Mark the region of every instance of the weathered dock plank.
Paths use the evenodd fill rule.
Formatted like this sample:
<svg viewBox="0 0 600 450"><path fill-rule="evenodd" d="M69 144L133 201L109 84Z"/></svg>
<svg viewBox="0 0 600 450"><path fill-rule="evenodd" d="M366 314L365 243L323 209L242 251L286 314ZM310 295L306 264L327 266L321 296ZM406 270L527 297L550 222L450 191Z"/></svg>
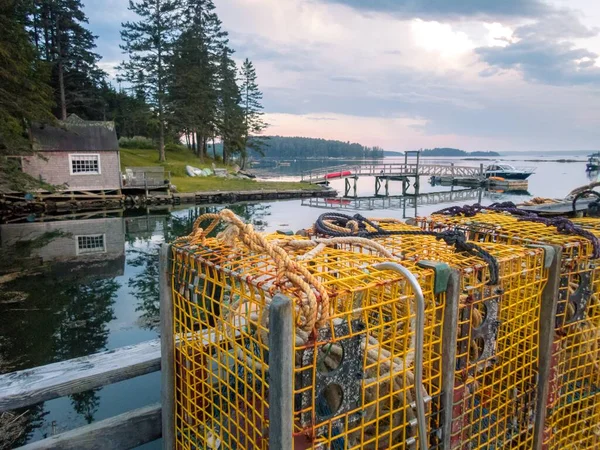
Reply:
<svg viewBox="0 0 600 450"><path fill-rule="evenodd" d="M83 357L7 374L0 376L0 412L22 407L103 386L139 376L160 370L160 363L161 347L160 340L156 339L138 344Z"/></svg>
<svg viewBox="0 0 600 450"><path fill-rule="evenodd" d="M21 450L95 450L118 449L124 450L134 448L157 439L161 438L161 407L159 403L141 408L88 425L84 426L38 441L31 443L19 448Z"/></svg>

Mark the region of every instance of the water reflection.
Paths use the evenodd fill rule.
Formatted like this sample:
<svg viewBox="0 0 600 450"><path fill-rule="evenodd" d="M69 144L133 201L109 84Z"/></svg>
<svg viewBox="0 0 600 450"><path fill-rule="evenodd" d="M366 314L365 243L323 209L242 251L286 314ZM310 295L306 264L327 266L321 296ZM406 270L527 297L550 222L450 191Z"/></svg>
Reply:
<svg viewBox="0 0 600 450"><path fill-rule="evenodd" d="M482 188L458 188L452 187L450 191L426 192L420 192L417 188L415 194L408 194L400 196L391 195L387 196L380 195L368 196L351 196L328 198L313 198L303 199L301 203L305 207L327 209L339 209L353 211L393 210L402 211L402 218L417 217L419 213L419 206L434 205L446 203L481 203L485 198L493 202L502 201L506 199L515 200L515 197L531 195L528 191L503 191L499 190L495 191Z"/></svg>
<svg viewBox="0 0 600 450"><path fill-rule="evenodd" d="M150 214L126 213L124 217L103 217L45 222L12 223L0 225L0 243L3 256L0 265L0 374L24 369L95 353L110 348L137 343L156 336L159 316L158 273L158 245L189 233L197 217L205 213L218 211L224 206L207 206L175 211L165 210ZM12 445L22 445L29 439L37 439L103 418L116 406L102 404L102 388L69 396L68 402L53 401L27 408L24 422L20 424L23 435ZM271 204L238 204L229 207L237 214L260 230L265 228ZM118 413L129 410L133 401L129 398L140 393L120 391ZM119 390L119 384L110 387Z"/></svg>

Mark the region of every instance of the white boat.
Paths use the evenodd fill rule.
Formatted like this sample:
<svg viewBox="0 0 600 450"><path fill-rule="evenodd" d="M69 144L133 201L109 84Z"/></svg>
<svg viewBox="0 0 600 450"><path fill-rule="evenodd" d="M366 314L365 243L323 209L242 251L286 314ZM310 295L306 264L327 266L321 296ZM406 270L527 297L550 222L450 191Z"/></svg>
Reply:
<svg viewBox="0 0 600 450"><path fill-rule="evenodd" d="M186 173L191 177L202 177L211 175L212 173L210 169L202 169L187 165L186 166Z"/></svg>
<svg viewBox="0 0 600 450"><path fill-rule="evenodd" d="M497 177L506 179L511 180L523 180L527 179L530 175L534 173L535 168L531 167L527 167L517 168L508 164L502 163L494 163L486 168L484 173L487 178L493 177Z"/></svg>

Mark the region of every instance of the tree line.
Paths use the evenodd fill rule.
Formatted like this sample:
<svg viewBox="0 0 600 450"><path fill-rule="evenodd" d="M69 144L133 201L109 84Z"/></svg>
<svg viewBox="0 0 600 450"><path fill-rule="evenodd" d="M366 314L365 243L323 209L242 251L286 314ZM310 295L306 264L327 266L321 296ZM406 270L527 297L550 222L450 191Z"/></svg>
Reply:
<svg viewBox="0 0 600 450"><path fill-rule="evenodd" d="M200 157L207 156L208 143L217 139L223 143L223 160L238 156L244 163L249 148L260 152L263 144L260 134L266 128L256 72L251 61L246 58L238 69L233 58L234 51L230 46L227 33L215 11L213 0L130 0L129 9L136 14L136 20L122 24L121 36L124 61L118 67L118 81L127 87L116 89L109 83L107 74L99 67L100 55L95 52L97 37L90 31L81 0L0 0L0 142L0 154L20 154L29 149L27 130L32 122L52 123L73 113L87 120L114 120L119 137L148 136L156 138L160 161L165 161L165 142L179 143L183 137L190 148Z"/></svg>
<svg viewBox="0 0 600 450"><path fill-rule="evenodd" d="M384 154L384 150L378 146L369 147L356 143L344 142L336 140L330 140L314 138L298 137L270 136L262 142L262 154L266 157L289 159L337 158L363 158L367 159L376 158L382 158Z"/></svg>

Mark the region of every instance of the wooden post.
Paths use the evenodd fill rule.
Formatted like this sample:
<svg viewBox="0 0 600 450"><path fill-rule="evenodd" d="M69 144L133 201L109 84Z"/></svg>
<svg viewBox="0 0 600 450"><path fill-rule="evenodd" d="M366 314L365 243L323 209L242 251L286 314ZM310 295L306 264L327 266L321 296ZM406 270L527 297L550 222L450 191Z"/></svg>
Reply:
<svg viewBox="0 0 600 450"><path fill-rule="evenodd" d="M555 335L555 323L560 283L562 250L560 246L542 246L545 250L545 266L549 268L548 281L542 293L539 326L539 348L537 398L535 416L534 441L533 449L539 450L543 449L544 436L546 425L546 418L551 379L553 375L552 360Z"/></svg>
<svg viewBox="0 0 600 450"><path fill-rule="evenodd" d="M451 431L453 411L456 362L456 341L458 322L458 310L460 291L460 276L457 270L453 269L451 270L446 291L446 302L444 312L443 322L442 375L442 421L441 425L442 431L442 449L451 449Z"/></svg>
<svg viewBox="0 0 600 450"><path fill-rule="evenodd" d="M174 310L171 283L170 269L171 245L163 244L160 249L159 260L160 324L161 346L161 388L162 418L162 434L163 450L171 450L175 448L175 397L174 338Z"/></svg>
<svg viewBox="0 0 600 450"><path fill-rule="evenodd" d="M293 309L291 300L281 294L275 294L269 309L269 374L270 378L269 389L269 417L270 421L269 434L269 448L286 450L292 448L293 418L293 375L294 353L293 340L295 336L293 320Z"/></svg>

